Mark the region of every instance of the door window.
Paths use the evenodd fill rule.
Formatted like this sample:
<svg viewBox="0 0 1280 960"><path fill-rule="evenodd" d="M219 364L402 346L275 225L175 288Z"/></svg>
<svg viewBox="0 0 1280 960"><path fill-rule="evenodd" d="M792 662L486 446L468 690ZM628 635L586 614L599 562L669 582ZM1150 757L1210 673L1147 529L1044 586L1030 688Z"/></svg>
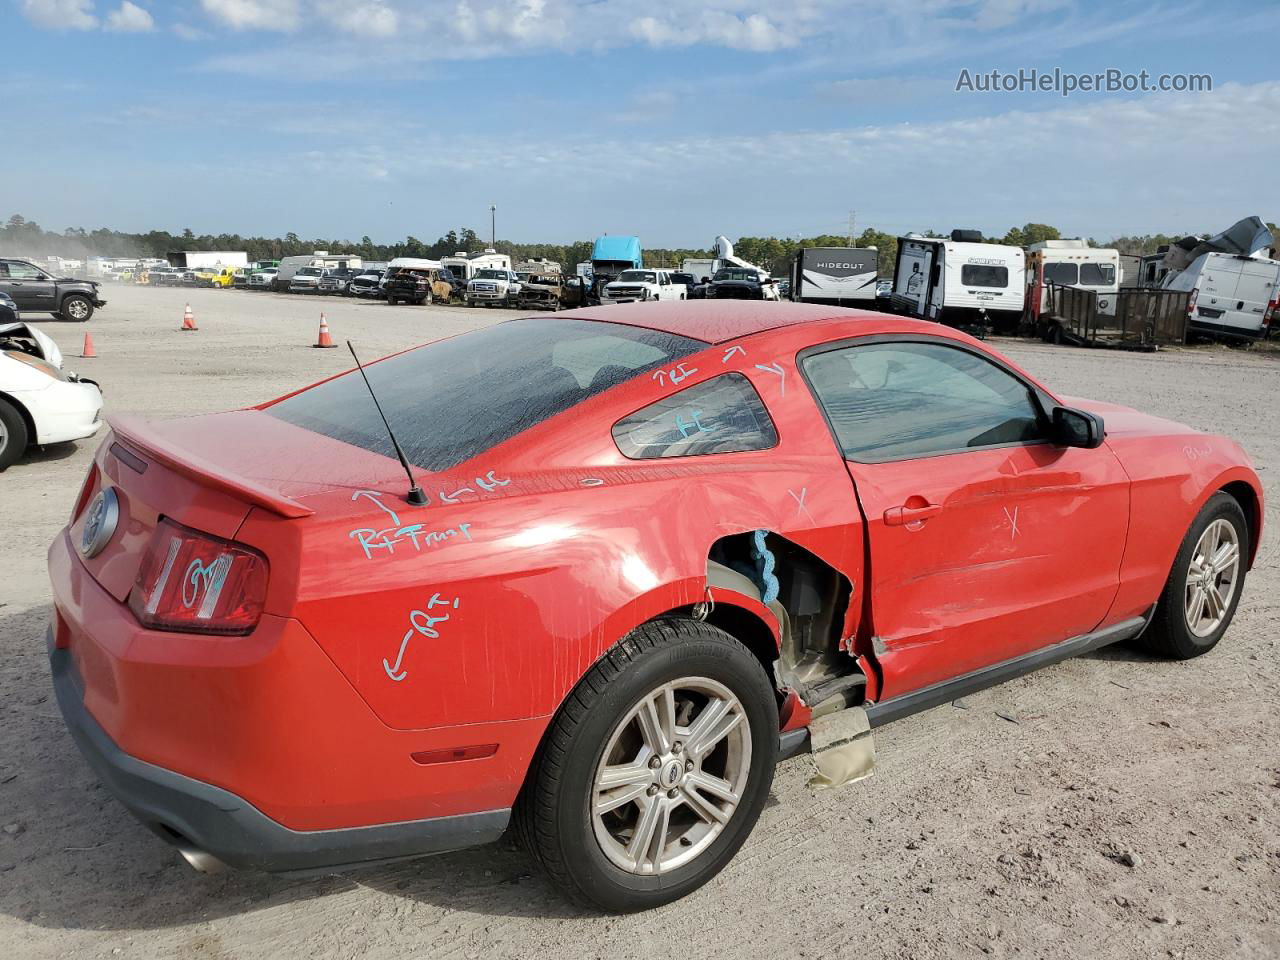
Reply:
<svg viewBox="0 0 1280 960"><path fill-rule="evenodd" d="M902 341L853 346L810 355L802 361L802 370L826 413L845 458L870 463L921 458L982 447L1042 441L1048 436L1040 409L1030 387L1008 371L970 351L935 343Z"/></svg>
<svg viewBox="0 0 1280 960"><path fill-rule="evenodd" d="M22 280L42 280L47 278L45 273L32 265L21 261L7 261L9 279Z"/></svg>

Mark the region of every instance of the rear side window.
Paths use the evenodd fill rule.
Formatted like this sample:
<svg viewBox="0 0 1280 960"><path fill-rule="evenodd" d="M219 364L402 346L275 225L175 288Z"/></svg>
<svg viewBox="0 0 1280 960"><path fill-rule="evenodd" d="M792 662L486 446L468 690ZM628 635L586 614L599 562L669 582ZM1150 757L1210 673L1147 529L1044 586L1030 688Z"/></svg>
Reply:
<svg viewBox="0 0 1280 960"><path fill-rule="evenodd" d="M613 437L622 454L631 459L655 459L762 450L776 446L778 439L776 429L758 394L745 376L733 372L686 389L637 411L613 425Z"/></svg>
<svg viewBox="0 0 1280 960"><path fill-rule="evenodd" d="M847 347L812 355L803 360L803 371L827 415L846 459L869 463L913 459L989 446L1036 441L1045 438L1039 407L1027 385L1005 369L969 351L934 343L894 342Z"/></svg>
<svg viewBox="0 0 1280 960"><path fill-rule="evenodd" d="M961 281L964 286L996 288L1007 288L1009 275L1007 267L1001 266L977 264L963 264L961 270Z"/></svg>
<svg viewBox="0 0 1280 960"><path fill-rule="evenodd" d="M563 318L532 318L508 322L423 346L367 366L365 371L410 462L429 471L448 470L611 387L704 348L706 343L677 335L615 324ZM353 371L264 408L268 415L394 459L394 449L358 371Z"/></svg>

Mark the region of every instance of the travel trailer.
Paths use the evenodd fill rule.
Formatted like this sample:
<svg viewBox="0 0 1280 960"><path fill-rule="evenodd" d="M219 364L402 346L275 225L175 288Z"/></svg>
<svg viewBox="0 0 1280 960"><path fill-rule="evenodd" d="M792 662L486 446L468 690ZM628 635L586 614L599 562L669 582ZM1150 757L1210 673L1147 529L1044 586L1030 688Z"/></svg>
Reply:
<svg viewBox="0 0 1280 960"><path fill-rule="evenodd" d="M448 267L454 276L464 281L470 280L478 270L487 269L512 270L512 262L510 256L497 253L493 248L488 248L484 252L471 255L462 250L452 255L442 257L435 265Z"/></svg>
<svg viewBox="0 0 1280 960"><path fill-rule="evenodd" d="M803 248L797 252L792 264L790 299L797 301L856 307L873 307L876 301L878 252L874 247L851 248L843 247Z"/></svg>
<svg viewBox="0 0 1280 960"><path fill-rule="evenodd" d="M928 238L913 233L899 238L891 302L894 312L958 326L983 321L1005 327L1016 325L1020 319L1025 297L1025 255L1020 247L983 242L978 231L954 230L950 239Z"/></svg>
<svg viewBox="0 0 1280 960"><path fill-rule="evenodd" d="M1026 272L1028 295L1033 305L1047 306L1050 283L1091 290L1098 295L1098 311L1106 315L1114 315L1118 293L1123 277L1119 253L1116 249L1090 247L1083 238L1039 241L1026 249Z"/></svg>

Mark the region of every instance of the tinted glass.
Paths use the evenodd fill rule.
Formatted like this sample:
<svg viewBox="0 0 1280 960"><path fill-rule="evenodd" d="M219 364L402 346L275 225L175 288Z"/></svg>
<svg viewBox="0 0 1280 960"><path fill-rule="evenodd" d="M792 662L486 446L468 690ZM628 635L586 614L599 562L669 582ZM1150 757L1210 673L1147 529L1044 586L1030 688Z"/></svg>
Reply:
<svg viewBox="0 0 1280 960"><path fill-rule="evenodd" d="M684 390L638 411L613 425L613 436L620 451L630 459L668 458L769 449L778 443L776 430L759 396L745 376L735 373L721 376Z"/></svg>
<svg viewBox="0 0 1280 960"><path fill-rule="evenodd" d="M410 462L430 471L447 470L608 388L706 347L705 343L680 336L619 325L563 318L539 318L512 321L421 347L368 366L366 372ZM358 370L271 405L266 412L285 421L389 457L396 455Z"/></svg>
<svg viewBox="0 0 1280 960"><path fill-rule="evenodd" d="M802 367L830 420L844 455L854 461L875 462L918 458L977 447L1042 439L1045 434L1032 392L1021 380L989 361L967 351L937 344L899 342L849 347L807 357Z"/></svg>
<svg viewBox="0 0 1280 960"><path fill-rule="evenodd" d="M1080 267L1080 284L1090 286L1112 286L1115 282L1115 266L1111 264L1083 263Z"/></svg>
<svg viewBox="0 0 1280 960"><path fill-rule="evenodd" d="M1057 263L1045 263L1044 268L1044 281L1066 285L1075 285L1078 281L1078 272L1076 263L1059 262Z"/></svg>
<svg viewBox="0 0 1280 960"><path fill-rule="evenodd" d="M961 281L963 285L968 286L994 288L1004 288L1008 286L1008 267L979 264L964 264L961 269Z"/></svg>
<svg viewBox="0 0 1280 960"><path fill-rule="evenodd" d="M627 270L620 273L619 280L623 281L644 282L654 283L657 282L655 273L651 271L637 270Z"/></svg>

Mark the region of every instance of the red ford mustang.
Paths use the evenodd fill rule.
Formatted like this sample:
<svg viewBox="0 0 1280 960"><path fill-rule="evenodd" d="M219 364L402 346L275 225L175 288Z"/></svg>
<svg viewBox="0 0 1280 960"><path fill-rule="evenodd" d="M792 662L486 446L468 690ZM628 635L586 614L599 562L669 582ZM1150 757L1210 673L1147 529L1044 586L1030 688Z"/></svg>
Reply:
<svg viewBox="0 0 1280 960"><path fill-rule="evenodd" d="M569 894L608 910L641 909L685 895L721 870L748 836L767 796L778 757L833 747L825 719L853 716L867 729L1082 651L1138 636L1155 653L1185 659L1210 651L1230 624L1262 532L1262 489L1247 457L1233 441L1117 406L1060 397L985 345L945 327L870 313L790 304L706 301L581 310L510 322L403 352L366 368L386 423L359 371L350 372L253 409L160 423L115 419L49 558L55 605L49 648L57 698L72 734L99 776L133 813L195 862L284 871L347 866L492 842L514 822L533 856Z"/></svg>

